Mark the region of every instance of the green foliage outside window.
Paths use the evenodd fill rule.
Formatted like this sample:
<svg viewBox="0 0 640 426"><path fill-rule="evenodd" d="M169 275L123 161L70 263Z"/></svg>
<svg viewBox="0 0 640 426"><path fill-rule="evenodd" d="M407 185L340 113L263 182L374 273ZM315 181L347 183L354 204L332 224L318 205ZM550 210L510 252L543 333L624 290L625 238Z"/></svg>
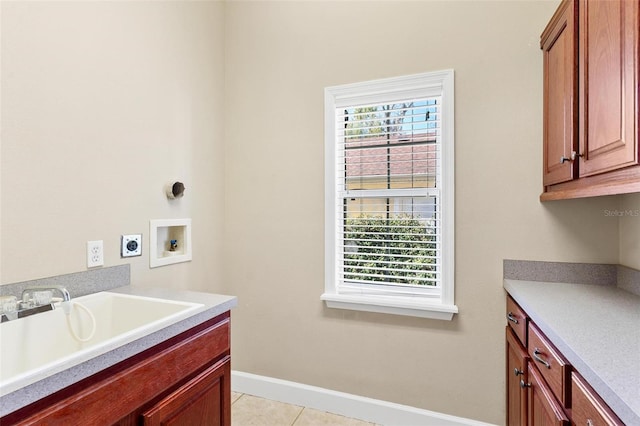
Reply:
<svg viewBox="0 0 640 426"><path fill-rule="evenodd" d="M433 227L427 225L427 220L415 218L405 213L387 218L378 216L366 215L346 219L344 230L345 247L344 262L344 281L369 281L373 283L415 285L435 285L436 276L435 251L436 237Z"/></svg>

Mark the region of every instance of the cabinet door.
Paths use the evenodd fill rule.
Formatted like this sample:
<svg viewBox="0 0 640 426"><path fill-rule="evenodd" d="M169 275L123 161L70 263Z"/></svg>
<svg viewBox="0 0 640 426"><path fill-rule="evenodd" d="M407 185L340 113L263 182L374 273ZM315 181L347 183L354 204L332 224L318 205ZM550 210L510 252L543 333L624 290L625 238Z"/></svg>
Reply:
<svg viewBox="0 0 640 426"><path fill-rule="evenodd" d="M197 426L201 425L216 426L230 426L231 417L229 409L230 405L230 362L228 356L221 361L206 370L162 400L142 415L144 426L172 425L181 426Z"/></svg>
<svg viewBox="0 0 640 426"><path fill-rule="evenodd" d="M572 161L573 153L576 149L577 101L576 95L577 85L576 22L576 2L572 0L564 0L540 38L543 52L544 70L543 141L544 152L543 163L543 182L545 186L572 180L576 175L576 162Z"/></svg>
<svg viewBox="0 0 640 426"><path fill-rule="evenodd" d="M572 375L572 424L579 426L585 425L592 426L622 426L623 422L616 417L606 404L575 371Z"/></svg>
<svg viewBox="0 0 640 426"><path fill-rule="evenodd" d="M527 417L527 397L526 388L521 385L521 379L524 383L528 383L527 366L528 355L526 351L510 327L506 327L506 332L507 368L506 375L507 393L506 391L507 400L506 404L507 410L507 426L522 426L526 425Z"/></svg>
<svg viewBox="0 0 640 426"><path fill-rule="evenodd" d="M550 389L546 384L537 370L530 362L528 369L529 388L528 409L528 426L569 426L569 420Z"/></svg>
<svg viewBox="0 0 640 426"><path fill-rule="evenodd" d="M580 71L579 82L581 98L579 109L579 128L580 176L587 176L624 167L638 163L638 37L639 31L638 0L587 1L581 0L579 7L580 38L579 43L579 61Z"/></svg>

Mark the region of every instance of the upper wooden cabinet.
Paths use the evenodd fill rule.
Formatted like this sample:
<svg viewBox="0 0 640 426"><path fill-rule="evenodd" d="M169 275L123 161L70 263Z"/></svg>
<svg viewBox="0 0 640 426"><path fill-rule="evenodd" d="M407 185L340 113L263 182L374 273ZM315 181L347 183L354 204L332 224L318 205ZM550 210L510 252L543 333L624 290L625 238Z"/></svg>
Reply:
<svg viewBox="0 0 640 426"><path fill-rule="evenodd" d="M636 164L638 163L638 111L637 107L638 95L638 0L610 1L593 1L582 0L579 5L579 83L581 98L579 105L579 130L580 176L587 176Z"/></svg>
<svg viewBox="0 0 640 426"><path fill-rule="evenodd" d="M576 17L577 4L573 1L565 1L560 6L542 36L541 45L544 56L544 120L543 124L544 166L543 182L545 186L572 180L575 176L576 169L575 164L571 159L575 152L577 116L577 97L575 96L577 88L576 69L577 62L576 47Z"/></svg>
<svg viewBox="0 0 640 426"><path fill-rule="evenodd" d="M637 0L563 0L541 37L541 46L544 56L544 116L543 120L544 170L542 200L584 197L634 192L640 192L640 168L638 164L640 123L639 114L639 52L640 14Z"/></svg>

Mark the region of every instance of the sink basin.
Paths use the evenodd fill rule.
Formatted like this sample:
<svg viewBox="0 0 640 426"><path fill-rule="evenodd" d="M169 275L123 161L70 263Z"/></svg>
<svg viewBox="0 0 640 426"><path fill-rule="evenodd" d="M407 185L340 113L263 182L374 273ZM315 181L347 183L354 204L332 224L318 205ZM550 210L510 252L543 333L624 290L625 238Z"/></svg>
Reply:
<svg viewBox="0 0 640 426"><path fill-rule="evenodd" d="M77 342L70 333L64 312L61 308L0 324L0 397L25 386L81 363L193 315L205 305L200 304L107 292L101 292L72 299L90 310L96 321L96 329L93 338L87 342ZM91 320L84 310L74 306L70 318L72 327L80 338L86 338L91 332Z"/></svg>

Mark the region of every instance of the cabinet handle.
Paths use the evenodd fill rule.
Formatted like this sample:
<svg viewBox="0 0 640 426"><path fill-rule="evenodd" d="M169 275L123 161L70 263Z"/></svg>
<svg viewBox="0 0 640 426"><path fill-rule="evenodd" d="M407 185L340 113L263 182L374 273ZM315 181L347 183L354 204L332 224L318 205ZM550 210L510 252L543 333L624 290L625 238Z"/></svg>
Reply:
<svg viewBox="0 0 640 426"><path fill-rule="evenodd" d="M518 319L517 319L513 316L512 312L509 312L507 315L507 319L512 322L516 324L520 323L519 322Z"/></svg>
<svg viewBox="0 0 640 426"><path fill-rule="evenodd" d="M543 353L537 348L535 348L533 354L534 359L538 362L546 366L546 368L550 369L552 367L551 366L547 361L540 357L540 355Z"/></svg>
<svg viewBox="0 0 640 426"><path fill-rule="evenodd" d="M514 368L514 375L516 376L523 375L524 373L523 371L518 369L519 368Z"/></svg>
<svg viewBox="0 0 640 426"><path fill-rule="evenodd" d="M520 387L523 389L530 387L531 387L531 383L525 383L524 380L520 380Z"/></svg>
<svg viewBox="0 0 640 426"><path fill-rule="evenodd" d="M587 419L586 424L586 426L594 426L594 422L590 419Z"/></svg>
<svg viewBox="0 0 640 426"><path fill-rule="evenodd" d="M572 151L570 157L566 157L562 156L560 158L560 163L563 164L567 161L574 162L577 155L577 154L576 151ZM578 155L580 157L583 155Z"/></svg>

